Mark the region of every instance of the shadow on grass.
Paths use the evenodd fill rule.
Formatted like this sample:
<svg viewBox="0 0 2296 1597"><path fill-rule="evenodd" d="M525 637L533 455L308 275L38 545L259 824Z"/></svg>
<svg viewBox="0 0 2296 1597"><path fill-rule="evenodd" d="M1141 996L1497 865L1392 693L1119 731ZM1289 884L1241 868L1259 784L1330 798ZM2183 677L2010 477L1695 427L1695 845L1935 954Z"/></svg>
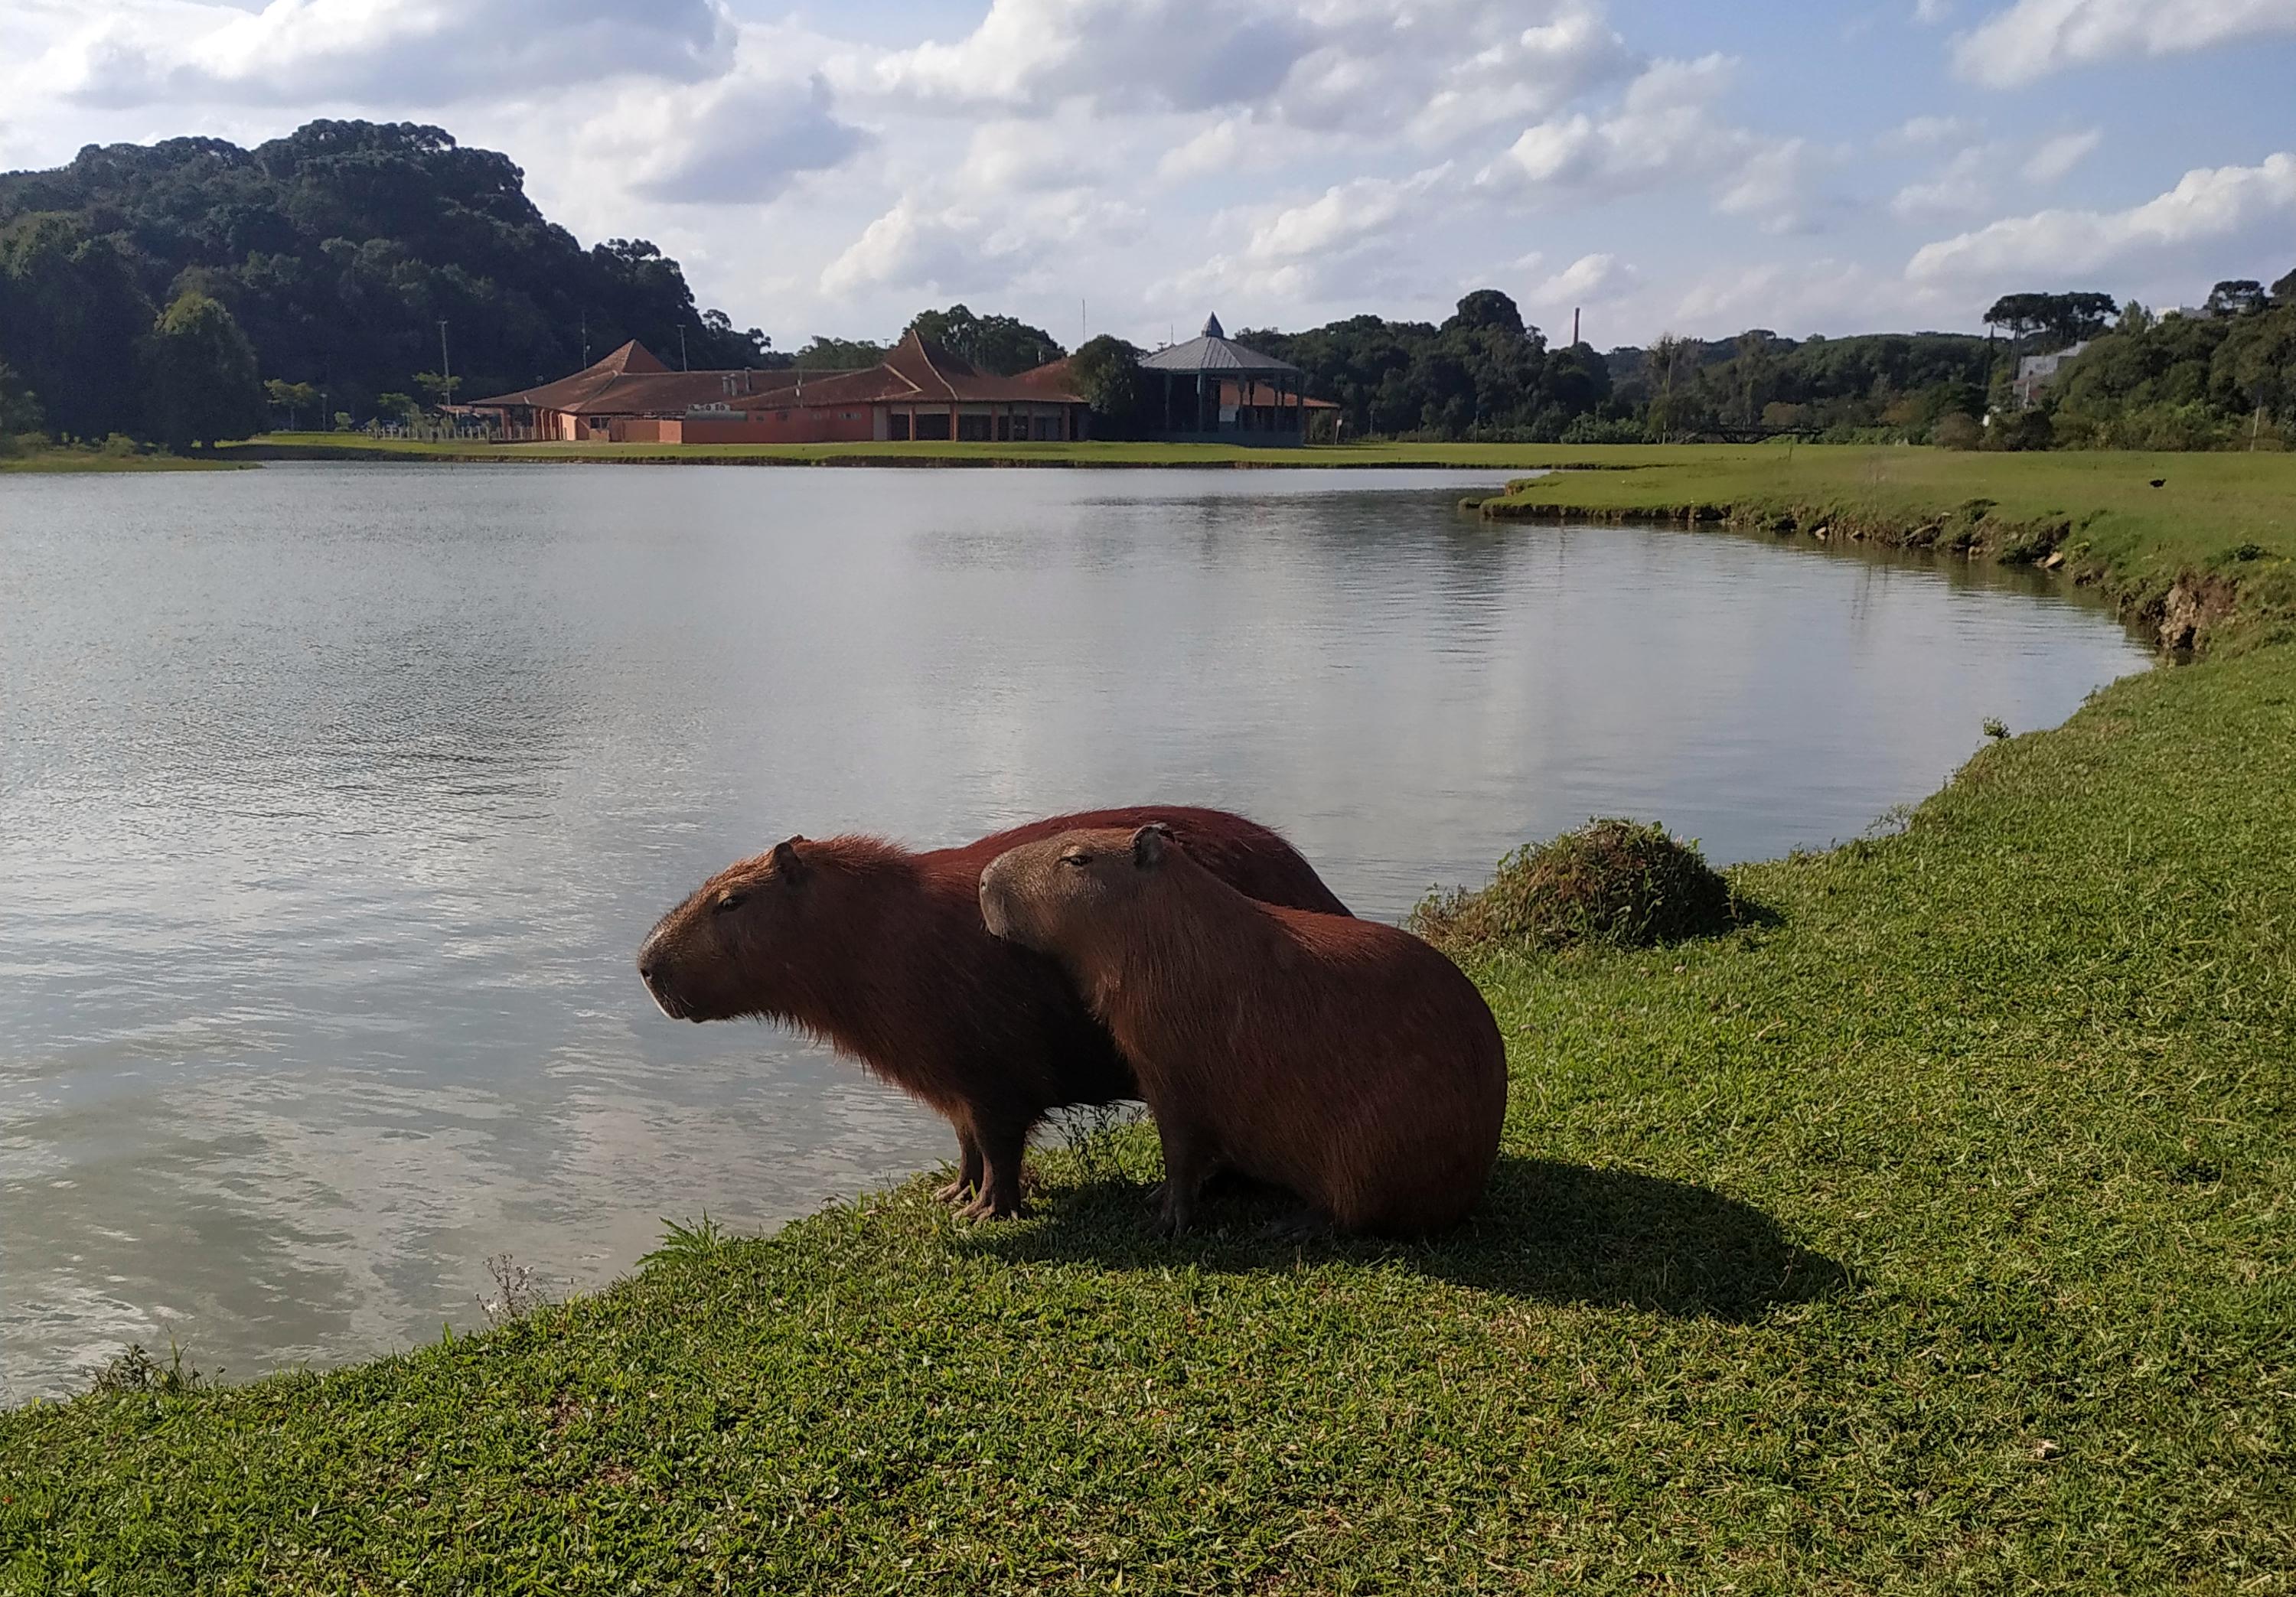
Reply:
<svg viewBox="0 0 2296 1597"><path fill-rule="evenodd" d="M1680 1317L1751 1323L1780 1306L1840 1295L1853 1280L1840 1262L1792 1242L1771 1217L1753 1207L1693 1184L1628 1172L1502 1155L1483 1205L1457 1232L1414 1244L1342 1238L1302 1244L1279 1230L1298 1205L1279 1192L1234 1184L1207 1193L1191 1233L1174 1242L1154 1237L1148 1185L1111 1175L1038 1194L1031 1224L975 1232L972 1245L1013 1262L1091 1263L1112 1268L1168 1269L1178 1264L1234 1273L1283 1272L1328 1260L1401 1264L1431 1277L1526 1299L1639 1309Z"/></svg>

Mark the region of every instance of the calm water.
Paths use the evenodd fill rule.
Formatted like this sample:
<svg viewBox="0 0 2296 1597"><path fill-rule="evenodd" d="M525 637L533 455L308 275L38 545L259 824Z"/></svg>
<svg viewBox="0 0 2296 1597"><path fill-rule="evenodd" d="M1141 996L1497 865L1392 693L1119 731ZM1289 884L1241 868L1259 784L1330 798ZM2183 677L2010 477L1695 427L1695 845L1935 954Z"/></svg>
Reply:
<svg viewBox="0 0 2296 1597"><path fill-rule="evenodd" d="M1465 475L365 467L187 476L0 479L0 1402L62 1388L127 1340L181 1344L234 1377L406 1345L474 1318L487 1257L508 1250L562 1288L610 1278L659 1239L663 1216L760 1226L948 1152L939 1125L850 1067L762 1027L676 1025L649 1004L628 962L641 933L709 870L790 833L867 828L934 845L1056 809L1160 798L1234 807L1283 826L1358 909L1394 917L1431 884L1480 879L1503 850L1602 813L1659 817L1727 860L1828 843L1939 785L1997 715L2021 731L2051 724L2144 658L2108 617L2033 580L1704 533L1485 527L1451 510Z"/></svg>

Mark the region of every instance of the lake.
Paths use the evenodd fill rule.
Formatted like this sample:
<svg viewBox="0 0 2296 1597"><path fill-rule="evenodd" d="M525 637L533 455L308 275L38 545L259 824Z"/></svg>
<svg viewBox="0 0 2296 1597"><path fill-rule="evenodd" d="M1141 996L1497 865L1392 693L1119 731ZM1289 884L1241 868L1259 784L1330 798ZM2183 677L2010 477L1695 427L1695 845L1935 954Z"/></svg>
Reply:
<svg viewBox="0 0 2296 1597"><path fill-rule="evenodd" d="M712 869L791 834L866 829L933 846L1061 809L1156 800L1233 807L1282 827L1358 911L1397 918L1431 885L1479 881L1505 850L1603 814L1660 819L1726 862L1845 839L1941 783L1997 717L2020 732L2052 725L2147 656L2106 611L2039 575L1717 532L1485 524L1453 508L1476 473L290 465L248 472L0 479L0 1403L70 1388L127 1341L168 1344L234 1379L404 1347L478 1319L488 1257L510 1252L558 1291L610 1280L660 1239L665 1216L759 1228L952 1153L940 1123L843 1061L762 1026L681 1026L654 1011L630 963L649 925Z"/></svg>

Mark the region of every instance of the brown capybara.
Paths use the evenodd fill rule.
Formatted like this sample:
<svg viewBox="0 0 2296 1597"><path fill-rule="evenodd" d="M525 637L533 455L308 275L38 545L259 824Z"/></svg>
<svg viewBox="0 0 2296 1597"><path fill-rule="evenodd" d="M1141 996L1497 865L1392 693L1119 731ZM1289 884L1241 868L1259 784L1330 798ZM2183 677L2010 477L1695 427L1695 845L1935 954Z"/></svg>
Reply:
<svg viewBox="0 0 2296 1597"><path fill-rule="evenodd" d="M1403 1236L1455 1224L1478 1202L1496 1155L1509 1086L1503 1041L1490 1011L1474 985L1440 953L1396 927L1255 902L1218 880L1172 831L1152 826L1077 831L1017 848L991 862L980 879L982 915L991 931L1053 955L1073 979L1133 1067L1157 1121L1166 1167L1161 1225L1183 1231L1205 1175L1217 1165L1292 1191L1341 1230Z"/></svg>
<svg viewBox="0 0 2296 1597"><path fill-rule="evenodd" d="M1250 896L1342 917L1349 912L1277 833L1234 814L1191 807L1133 807L1055 817L997 833L964 847L917 853L873 837L793 838L719 872L660 921L638 953L639 973L668 1016L700 1021L749 1016L783 1021L835 1046L947 1117L959 1136L958 1176L940 1195L949 1202L973 1194L964 1212L974 1218L1019 1214L1022 1158L1029 1132L1051 1109L1138 1097L1132 1072L1052 961L987 932L978 904L981 870L1008 848L1078 828L1165 824L1207 868Z"/></svg>

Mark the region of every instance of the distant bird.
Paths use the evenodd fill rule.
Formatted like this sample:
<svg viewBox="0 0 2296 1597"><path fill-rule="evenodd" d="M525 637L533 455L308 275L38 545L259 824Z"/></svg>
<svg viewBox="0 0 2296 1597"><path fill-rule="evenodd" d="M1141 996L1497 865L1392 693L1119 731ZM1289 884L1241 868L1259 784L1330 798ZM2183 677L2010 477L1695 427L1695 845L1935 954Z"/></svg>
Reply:
<svg viewBox="0 0 2296 1597"><path fill-rule="evenodd" d="M2150 479L2150 486L2156 489L2165 487L2165 478Z"/></svg>

